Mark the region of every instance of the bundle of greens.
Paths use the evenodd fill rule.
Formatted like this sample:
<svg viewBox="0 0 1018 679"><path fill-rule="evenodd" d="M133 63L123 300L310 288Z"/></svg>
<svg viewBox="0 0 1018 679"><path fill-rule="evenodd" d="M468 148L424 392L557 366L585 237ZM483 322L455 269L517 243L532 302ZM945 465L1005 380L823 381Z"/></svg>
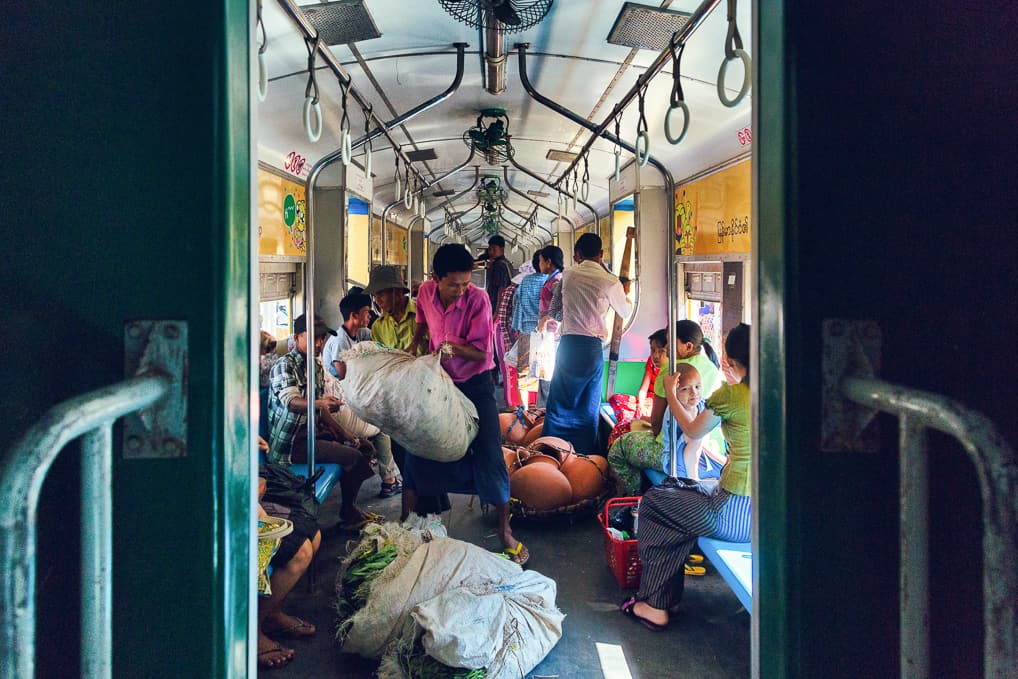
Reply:
<svg viewBox="0 0 1018 679"><path fill-rule="evenodd" d="M427 654L419 638L418 638L408 652L398 654L399 663L405 677L410 677L414 679L484 679L487 675L485 668L469 670L462 668L454 668L446 666Z"/></svg>
<svg viewBox="0 0 1018 679"><path fill-rule="evenodd" d="M398 551L395 545L388 542L379 548L370 548L353 558L341 578L341 588L337 603L337 611L340 623L337 635L341 644L349 627L349 618L362 608L367 600L373 579L397 557Z"/></svg>

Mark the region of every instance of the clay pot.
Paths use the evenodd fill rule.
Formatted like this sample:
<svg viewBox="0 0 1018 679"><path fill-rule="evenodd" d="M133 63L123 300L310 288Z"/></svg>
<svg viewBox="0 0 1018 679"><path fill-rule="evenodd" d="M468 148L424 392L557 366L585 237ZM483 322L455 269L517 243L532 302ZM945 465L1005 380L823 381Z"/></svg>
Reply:
<svg viewBox="0 0 1018 679"><path fill-rule="evenodd" d="M574 449L571 443L561 438L550 436L541 436L532 441L528 446L532 450L555 456L560 461L564 461L568 454L573 453Z"/></svg>
<svg viewBox="0 0 1018 679"><path fill-rule="evenodd" d="M534 425L532 428L527 431L523 441L523 445L528 446L536 439L541 436L543 429L543 420Z"/></svg>
<svg viewBox="0 0 1018 679"><path fill-rule="evenodd" d="M538 510L548 510L557 508L570 503L572 496L572 488L567 478L554 466L547 464L530 464L520 469L514 473L510 481L511 495L519 500L528 507Z"/></svg>
<svg viewBox="0 0 1018 679"><path fill-rule="evenodd" d="M503 440L511 444L521 445L526 434L523 424L518 421L515 413L499 413L500 429Z"/></svg>
<svg viewBox="0 0 1018 679"><path fill-rule="evenodd" d="M502 447L503 455L507 470L510 476L521 467L523 462L517 449L506 447Z"/></svg>
<svg viewBox="0 0 1018 679"><path fill-rule="evenodd" d="M555 468L559 468L561 464L559 460L554 456L543 453L532 452L523 463L524 466L535 464L546 464L554 466Z"/></svg>
<svg viewBox="0 0 1018 679"><path fill-rule="evenodd" d="M608 478L609 474L609 462L605 457L598 455L590 455L586 457L596 464L600 470L604 478Z"/></svg>
<svg viewBox="0 0 1018 679"><path fill-rule="evenodd" d="M572 489L572 495L571 499L573 503L597 497L605 490L605 478L598 464L588 456L574 455L567 462L562 464L560 470L569 481Z"/></svg>

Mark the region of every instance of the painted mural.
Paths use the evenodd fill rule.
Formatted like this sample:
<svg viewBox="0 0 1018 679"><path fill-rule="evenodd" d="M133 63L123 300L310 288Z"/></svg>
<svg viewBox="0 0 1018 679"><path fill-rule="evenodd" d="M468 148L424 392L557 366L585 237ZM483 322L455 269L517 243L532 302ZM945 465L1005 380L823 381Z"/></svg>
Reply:
<svg viewBox="0 0 1018 679"><path fill-rule="evenodd" d="M751 163L747 160L731 167L675 189L675 227L677 242L677 254L682 256L750 253L751 246Z"/></svg>
<svg viewBox="0 0 1018 679"><path fill-rule="evenodd" d="M286 178L264 169L258 168L258 231L259 255L303 257L306 255L306 212L305 189L304 184Z"/></svg>

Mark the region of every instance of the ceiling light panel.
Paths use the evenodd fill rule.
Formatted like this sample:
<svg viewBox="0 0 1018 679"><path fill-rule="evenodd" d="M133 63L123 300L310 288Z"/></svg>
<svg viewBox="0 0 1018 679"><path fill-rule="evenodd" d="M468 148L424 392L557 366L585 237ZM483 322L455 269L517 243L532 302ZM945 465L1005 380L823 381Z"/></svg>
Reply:
<svg viewBox="0 0 1018 679"><path fill-rule="evenodd" d="M407 158L412 162L430 161L438 159L434 148L427 148L425 149L414 150L406 152Z"/></svg>
<svg viewBox="0 0 1018 679"><path fill-rule="evenodd" d="M315 28L322 40L328 45L346 44L382 37L363 0L334 0L330 2L302 6L301 10Z"/></svg>
<svg viewBox="0 0 1018 679"><path fill-rule="evenodd" d="M674 33L681 30L691 17L689 13L670 10L662 10L655 7L631 2L625 2L607 38L607 43L638 49L647 49L661 52L667 47Z"/></svg>
<svg viewBox="0 0 1018 679"><path fill-rule="evenodd" d="M572 162L577 156L577 154L572 152L552 149L547 152L546 157L549 160L560 162Z"/></svg>

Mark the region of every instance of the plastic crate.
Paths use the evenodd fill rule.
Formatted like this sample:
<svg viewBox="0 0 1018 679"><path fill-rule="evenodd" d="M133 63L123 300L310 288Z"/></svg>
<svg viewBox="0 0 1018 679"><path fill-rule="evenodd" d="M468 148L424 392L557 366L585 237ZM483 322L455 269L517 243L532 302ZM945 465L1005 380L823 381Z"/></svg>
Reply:
<svg viewBox="0 0 1018 679"><path fill-rule="evenodd" d="M621 588L635 588L639 587L642 565L638 553L637 540L620 540L613 537L608 530L611 510L637 505L641 497L623 497L609 500L606 504L602 513L598 515L598 519L601 523L608 566Z"/></svg>

